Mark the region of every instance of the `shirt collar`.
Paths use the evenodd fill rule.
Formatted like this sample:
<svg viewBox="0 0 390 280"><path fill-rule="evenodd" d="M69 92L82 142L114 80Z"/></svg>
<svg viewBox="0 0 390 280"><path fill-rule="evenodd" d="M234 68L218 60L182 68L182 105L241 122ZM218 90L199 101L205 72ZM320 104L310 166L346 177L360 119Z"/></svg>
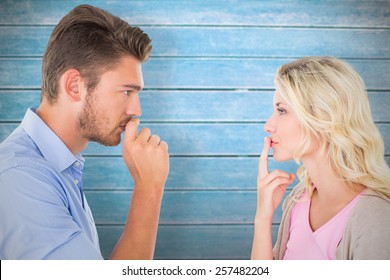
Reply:
<svg viewBox="0 0 390 280"><path fill-rule="evenodd" d="M84 158L80 155L74 155L62 141L46 124L35 112L37 110L34 108L29 108L26 113L22 121L21 125L26 132L35 143L39 149L46 160L56 166L58 170L63 171L73 164L78 160L84 163Z"/></svg>

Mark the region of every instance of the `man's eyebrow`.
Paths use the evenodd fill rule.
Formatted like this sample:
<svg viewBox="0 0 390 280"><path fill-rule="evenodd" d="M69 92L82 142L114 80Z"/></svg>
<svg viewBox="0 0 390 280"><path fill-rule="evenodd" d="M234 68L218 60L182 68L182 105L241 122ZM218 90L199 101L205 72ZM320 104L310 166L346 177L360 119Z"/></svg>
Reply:
<svg viewBox="0 0 390 280"><path fill-rule="evenodd" d="M123 87L131 89L138 91L141 91L142 89L142 87L138 85L132 84L126 84L122 85Z"/></svg>

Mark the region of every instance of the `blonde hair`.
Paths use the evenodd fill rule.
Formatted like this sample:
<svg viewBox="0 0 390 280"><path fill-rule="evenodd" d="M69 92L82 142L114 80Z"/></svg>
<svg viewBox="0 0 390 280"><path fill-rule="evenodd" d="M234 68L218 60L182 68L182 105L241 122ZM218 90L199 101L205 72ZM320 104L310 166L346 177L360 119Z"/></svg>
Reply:
<svg viewBox="0 0 390 280"><path fill-rule="evenodd" d="M363 185L385 196L390 199L390 170L384 158L384 143L380 133L373 121L364 82L355 70L348 64L336 58L330 57L305 57L284 65L278 69L275 79L275 86L281 95L296 114L304 129L300 146L296 153L295 158L298 163L299 156L309 149L312 142L316 140L320 143L322 151L326 151L330 163L334 171L350 186ZM310 177L305 167L301 166L298 171L298 177L311 194L311 182Z"/></svg>

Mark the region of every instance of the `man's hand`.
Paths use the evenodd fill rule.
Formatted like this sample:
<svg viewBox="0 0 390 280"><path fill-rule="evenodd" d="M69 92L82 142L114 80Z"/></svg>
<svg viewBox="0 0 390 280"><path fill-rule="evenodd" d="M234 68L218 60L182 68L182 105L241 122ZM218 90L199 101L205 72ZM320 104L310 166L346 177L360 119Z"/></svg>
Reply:
<svg viewBox="0 0 390 280"><path fill-rule="evenodd" d="M123 233L114 250L111 257L114 259L152 259L154 255L154 251L158 227L161 204L164 188L169 171L169 163L168 146L166 142L160 141L160 137L156 135L152 135L148 128L143 128L137 136L137 131L139 123L139 119L132 119L127 123L123 146L123 158L135 182L130 208Z"/></svg>
<svg viewBox="0 0 390 280"><path fill-rule="evenodd" d="M123 158L134 180L136 187L149 188L163 188L165 184L169 171L169 161L168 146L165 141L160 141L160 137L156 135L152 135L149 128L143 128L137 137L137 131L139 123L139 119L132 119L127 123L123 146Z"/></svg>

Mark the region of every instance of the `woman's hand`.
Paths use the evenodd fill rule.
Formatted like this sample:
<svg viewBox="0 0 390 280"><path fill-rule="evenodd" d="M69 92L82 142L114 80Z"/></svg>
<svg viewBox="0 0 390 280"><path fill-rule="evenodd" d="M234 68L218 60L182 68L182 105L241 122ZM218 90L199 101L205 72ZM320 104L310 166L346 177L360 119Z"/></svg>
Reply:
<svg viewBox="0 0 390 280"><path fill-rule="evenodd" d="M293 182L295 178L295 174L289 174L285 172L280 170L275 170L269 173L268 166L268 153L270 148L271 142L270 137L265 137L263 149L259 159L259 167L257 183L258 197L256 217L256 220L271 221L275 210L278 207L289 184Z"/></svg>
<svg viewBox="0 0 390 280"><path fill-rule="evenodd" d="M259 161L259 169L257 183L258 196L257 197L257 208L254 226L254 236L252 248L251 259L256 259L269 260L273 259L272 244L272 218L275 210L280 203L288 185L292 183L295 177L294 175L279 170L275 170L269 173L268 168L268 153L271 145L271 141L267 136L264 140L264 146Z"/></svg>

